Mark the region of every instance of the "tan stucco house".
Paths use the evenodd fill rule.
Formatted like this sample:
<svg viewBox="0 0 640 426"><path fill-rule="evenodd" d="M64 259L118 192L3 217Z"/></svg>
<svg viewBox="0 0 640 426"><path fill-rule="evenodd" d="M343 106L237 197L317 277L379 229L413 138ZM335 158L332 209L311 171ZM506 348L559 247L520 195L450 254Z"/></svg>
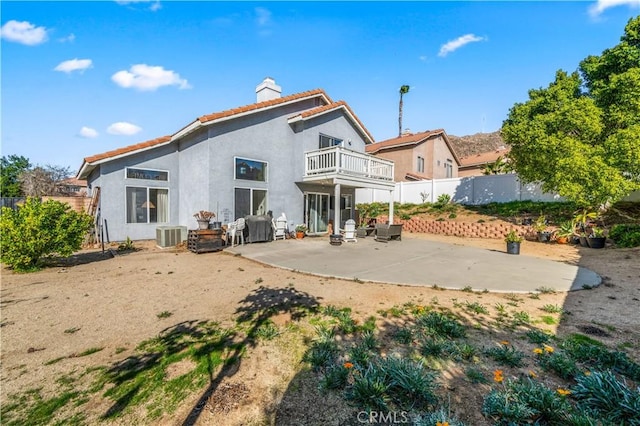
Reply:
<svg viewBox="0 0 640 426"><path fill-rule="evenodd" d="M366 154L371 154L381 158L393 161L395 167L394 178L395 182L451 178L458 177L458 170L461 163L446 133L442 128L418 133L404 132L401 136L365 146Z"/></svg>

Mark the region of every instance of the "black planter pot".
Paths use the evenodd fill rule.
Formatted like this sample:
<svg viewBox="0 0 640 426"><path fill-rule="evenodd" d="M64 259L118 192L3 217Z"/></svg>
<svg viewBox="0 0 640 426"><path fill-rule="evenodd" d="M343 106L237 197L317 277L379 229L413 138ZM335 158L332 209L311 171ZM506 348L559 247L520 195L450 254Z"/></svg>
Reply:
<svg viewBox="0 0 640 426"><path fill-rule="evenodd" d="M589 237L588 239L587 237L588 243L590 248L596 249L600 249L605 247L606 237Z"/></svg>
<svg viewBox="0 0 640 426"><path fill-rule="evenodd" d="M541 242L549 242L551 238L551 232L550 232L544 231L546 232L538 232L538 241Z"/></svg>
<svg viewBox="0 0 640 426"><path fill-rule="evenodd" d="M579 239L580 246L585 247L589 247L588 238L584 236L580 236Z"/></svg>
<svg viewBox="0 0 640 426"><path fill-rule="evenodd" d="M512 254L519 255L520 251L520 247L521 243L519 242L507 242L507 252L508 254Z"/></svg>
<svg viewBox="0 0 640 426"><path fill-rule="evenodd" d="M331 234L330 237L330 244L333 245L338 246L342 244L342 239L343 239L341 234Z"/></svg>

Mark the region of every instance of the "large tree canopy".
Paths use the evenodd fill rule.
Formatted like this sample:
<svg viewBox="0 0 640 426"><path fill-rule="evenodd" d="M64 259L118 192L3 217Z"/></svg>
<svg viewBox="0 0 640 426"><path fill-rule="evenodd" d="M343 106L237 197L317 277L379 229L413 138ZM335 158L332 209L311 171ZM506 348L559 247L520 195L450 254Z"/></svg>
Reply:
<svg viewBox="0 0 640 426"><path fill-rule="evenodd" d="M30 169L31 165L28 159L22 156L10 155L7 157L3 156L0 160L0 195L3 197L19 197L23 195L19 178L23 172Z"/></svg>
<svg viewBox="0 0 640 426"><path fill-rule="evenodd" d="M512 147L509 155L512 165L523 180L528 182L541 181L545 191L554 191L570 200L586 207L615 201L640 188L640 16L628 21L620 44L603 52L600 56L589 56L580 63L579 71L570 74L561 70L557 71L555 80L546 88L530 90L528 102L515 104L503 124L502 135Z"/></svg>

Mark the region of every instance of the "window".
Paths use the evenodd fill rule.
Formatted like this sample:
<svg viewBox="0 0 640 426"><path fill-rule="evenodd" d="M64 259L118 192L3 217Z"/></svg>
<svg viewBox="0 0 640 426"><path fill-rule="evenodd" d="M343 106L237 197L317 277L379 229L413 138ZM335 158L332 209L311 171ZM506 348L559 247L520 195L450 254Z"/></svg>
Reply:
<svg viewBox="0 0 640 426"><path fill-rule="evenodd" d="M319 139L319 149L331 147L342 144L343 140L332 137L326 135L320 134Z"/></svg>
<svg viewBox="0 0 640 426"><path fill-rule="evenodd" d="M417 172L420 173L424 173L424 159L422 156L418 156L417 159Z"/></svg>
<svg viewBox="0 0 640 426"><path fill-rule="evenodd" d="M267 163L265 162L235 157L235 179L239 179L266 182L267 180Z"/></svg>
<svg viewBox="0 0 640 426"><path fill-rule="evenodd" d="M168 189L158 188L134 187L126 187L126 223L169 223L169 218Z"/></svg>
<svg viewBox="0 0 640 426"><path fill-rule="evenodd" d="M234 200L235 208L235 219L236 219L250 215L264 215L267 211L267 190L244 188L235 188Z"/></svg>
<svg viewBox="0 0 640 426"><path fill-rule="evenodd" d="M446 172L446 178L452 178L453 176L453 167L450 159L447 159L447 163L444 164L444 165Z"/></svg>
<svg viewBox="0 0 640 426"><path fill-rule="evenodd" d="M149 180L168 181L168 172L166 171L132 168L126 168L126 178L131 179L144 179Z"/></svg>

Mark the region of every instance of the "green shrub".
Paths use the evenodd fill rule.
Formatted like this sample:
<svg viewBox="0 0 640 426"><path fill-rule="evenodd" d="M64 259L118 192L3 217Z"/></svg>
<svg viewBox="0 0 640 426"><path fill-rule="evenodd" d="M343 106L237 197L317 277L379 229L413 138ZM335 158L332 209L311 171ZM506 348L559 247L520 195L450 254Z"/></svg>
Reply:
<svg viewBox="0 0 640 426"><path fill-rule="evenodd" d="M68 204L50 200L43 203L38 198L28 197L24 205L15 210L3 207L0 217L0 238L2 249L0 256L2 262L18 271L27 271L37 269L42 257L55 254L66 257L81 248L82 242L91 225L91 216L73 211Z"/></svg>
<svg viewBox="0 0 640 426"><path fill-rule="evenodd" d="M587 411L596 411L600 417L607 419L610 424L621 424L636 426L640 425L640 390L634 390L629 388L624 380L620 380L610 371L596 372L576 378L577 383L572 390L573 397L577 400L580 407Z"/></svg>
<svg viewBox="0 0 640 426"><path fill-rule="evenodd" d="M464 337L466 334L466 329L460 322L443 314L436 312L430 312L424 315L420 315L416 317L416 326L418 330L429 335L433 335L450 338L455 338Z"/></svg>
<svg viewBox="0 0 640 426"><path fill-rule="evenodd" d="M624 248L633 247L640 247L640 224L615 224L611 229L608 237L615 241L616 246Z"/></svg>
<svg viewBox="0 0 640 426"><path fill-rule="evenodd" d="M524 366L524 360L525 354L522 352L509 345L501 345L500 347L496 347L485 350L485 354L492 358L499 363L513 367L520 367Z"/></svg>

